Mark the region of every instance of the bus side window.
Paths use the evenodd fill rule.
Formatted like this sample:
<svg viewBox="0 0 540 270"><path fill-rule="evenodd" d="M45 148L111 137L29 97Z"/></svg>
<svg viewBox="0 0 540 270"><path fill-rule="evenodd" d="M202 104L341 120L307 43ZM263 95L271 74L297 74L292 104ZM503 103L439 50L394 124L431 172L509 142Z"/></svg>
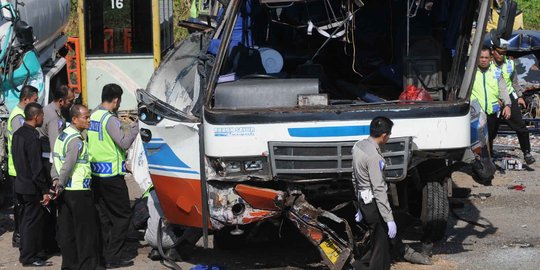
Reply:
<svg viewBox="0 0 540 270"><path fill-rule="evenodd" d="M152 54L153 50L152 35L152 0L87 0L85 3L85 19L86 49L88 55L111 54Z"/></svg>

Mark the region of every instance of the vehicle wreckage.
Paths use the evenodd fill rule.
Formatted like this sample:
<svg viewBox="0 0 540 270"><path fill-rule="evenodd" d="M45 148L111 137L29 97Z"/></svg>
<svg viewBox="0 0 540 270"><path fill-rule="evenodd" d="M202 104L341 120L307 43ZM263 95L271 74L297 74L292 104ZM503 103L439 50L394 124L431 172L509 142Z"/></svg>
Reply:
<svg viewBox="0 0 540 270"><path fill-rule="evenodd" d="M355 199L351 178L353 143L369 136L369 123L373 117L381 115L391 118L395 124L391 140L383 150L387 165L385 174L393 207L398 211L406 212L422 221L425 242L436 241L444 237L448 215L448 197L451 190L450 164L463 159L464 153L471 150L471 122L469 97L484 33L473 28L484 29L491 1L420 1L232 0L211 3L217 17L209 16L207 25L197 25L198 31L180 43L166 55L146 88L138 90L139 118L149 170L167 221L171 223L214 230L214 241L223 236L222 231L237 233L250 228L246 225L288 219L318 248L325 263L331 269L341 269L353 260L353 251L356 245L349 223L354 215L339 217L332 211ZM411 84L429 92L430 100L399 100L400 93Z"/></svg>

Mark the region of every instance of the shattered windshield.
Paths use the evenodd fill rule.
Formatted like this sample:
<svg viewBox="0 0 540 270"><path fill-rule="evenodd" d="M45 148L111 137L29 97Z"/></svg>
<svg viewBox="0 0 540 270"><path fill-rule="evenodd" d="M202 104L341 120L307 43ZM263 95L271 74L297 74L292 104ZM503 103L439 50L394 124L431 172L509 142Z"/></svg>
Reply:
<svg viewBox="0 0 540 270"><path fill-rule="evenodd" d="M179 44L165 56L156 72L155 71L147 87L146 92L147 92L164 103L188 115L199 111L201 107L199 98L200 92L200 81L197 69L199 62L199 58L201 47L201 41L204 37L203 34L194 34Z"/></svg>
<svg viewBox="0 0 540 270"><path fill-rule="evenodd" d="M406 1L362 1L342 0L292 1L285 5L265 0L248 0L242 2L236 14L229 14L236 21L229 30L231 35L218 76L213 103L214 108L225 109L281 108L286 107L382 103L396 100L427 101L445 101L448 97L447 86L448 78L458 47L458 41L463 32L470 32L472 22L465 19L476 15L476 3L472 4L467 1L417 1L408 6ZM217 56L222 36L210 41L209 53ZM244 97L258 97L255 101Z"/></svg>

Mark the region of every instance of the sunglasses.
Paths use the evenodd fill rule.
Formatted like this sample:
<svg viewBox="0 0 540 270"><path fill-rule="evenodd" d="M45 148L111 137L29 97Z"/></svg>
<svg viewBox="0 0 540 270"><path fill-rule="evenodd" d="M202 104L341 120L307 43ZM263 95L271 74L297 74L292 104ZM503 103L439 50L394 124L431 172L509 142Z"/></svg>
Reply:
<svg viewBox="0 0 540 270"><path fill-rule="evenodd" d="M501 55L505 55L507 51L503 49L495 49L496 52Z"/></svg>

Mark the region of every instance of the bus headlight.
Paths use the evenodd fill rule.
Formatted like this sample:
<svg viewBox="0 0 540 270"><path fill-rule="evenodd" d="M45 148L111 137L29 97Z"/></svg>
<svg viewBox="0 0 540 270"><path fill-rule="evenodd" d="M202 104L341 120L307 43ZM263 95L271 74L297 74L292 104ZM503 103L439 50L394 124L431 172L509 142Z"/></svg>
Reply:
<svg viewBox="0 0 540 270"><path fill-rule="evenodd" d="M242 163L239 161L231 161L227 162L223 162L224 164L225 173L229 174L234 173L238 173L242 171Z"/></svg>
<svg viewBox="0 0 540 270"><path fill-rule="evenodd" d="M263 170L263 164L262 160L256 160L252 161L244 161L244 170L247 172L253 172Z"/></svg>
<svg viewBox="0 0 540 270"><path fill-rule="evenodd" d="M267 157L261 157L251 157L229 158L221 158L207 157L213 169L221 176L225 177L229 176L252 175L256 176L259 175L269 175L269 167Z"/></svg>

